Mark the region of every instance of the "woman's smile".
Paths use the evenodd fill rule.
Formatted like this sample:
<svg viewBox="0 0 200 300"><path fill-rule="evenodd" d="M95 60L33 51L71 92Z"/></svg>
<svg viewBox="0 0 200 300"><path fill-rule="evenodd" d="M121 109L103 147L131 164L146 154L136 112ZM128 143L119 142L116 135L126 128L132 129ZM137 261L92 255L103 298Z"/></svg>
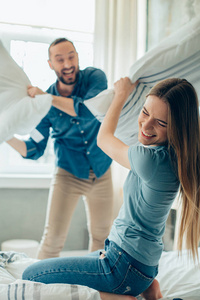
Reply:
<svg viewBox="0 0 200 300"><path fill-rule="evenodd" d="M145 132L141 130L142 135L147 138L150 138L156 136Z"/></svg>

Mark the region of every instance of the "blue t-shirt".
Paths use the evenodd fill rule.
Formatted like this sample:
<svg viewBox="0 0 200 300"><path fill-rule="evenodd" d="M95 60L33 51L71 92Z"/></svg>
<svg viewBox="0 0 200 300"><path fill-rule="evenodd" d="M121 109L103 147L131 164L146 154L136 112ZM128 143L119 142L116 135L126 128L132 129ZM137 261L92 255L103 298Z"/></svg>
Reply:
<svg viewBox="0 0 200 300"><path fill-rule="evenodd" d="M134 258L144 264L151 266L156 266L160 258L163 248L162 238L165 229L165 225L171 206L179 188L179 181L176 176L174 168L171 163L167 147L163 146L148 147L140 146L131 146L128 152L131 168L124 185L124 202L117 218L114 222L109 238L117 244Z"/></svg>
<svg viewBox="0 0 200 300"><path fill-rule="evenodd" d="M100 125L100 123L87 108L84 104L86 100L96 96L99 93L107 88L107 80L104 72L98 69L90 67L80 71L78 80L71 95L74 101L74 106L77 116L71 116L52 106L46 116L41 121L36 128L31 134L31 137L26 141L27 150L27 154L26 158L31 159L37 159L42 156L46 147L49 136L53 138L54 142L55 164L59 167L64 169L79 178L88 179L90 170L91 168L97 177L101 177L108 169L112 161L97 145L97 136ZM53 95L60 95L57 89L57 82L50 86L47 92Z"/></svg>

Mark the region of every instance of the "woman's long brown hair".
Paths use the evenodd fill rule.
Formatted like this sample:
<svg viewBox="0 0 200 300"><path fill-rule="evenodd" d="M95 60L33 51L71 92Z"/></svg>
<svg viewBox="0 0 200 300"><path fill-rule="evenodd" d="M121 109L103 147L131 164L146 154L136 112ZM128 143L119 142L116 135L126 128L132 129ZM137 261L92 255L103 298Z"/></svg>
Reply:
<svg viewBox="0 0 200 300"><path fill-rule="evenodd" d="M198 248L200 237L200 129L199 106L197 94L193 86L185 79L171 78L160 82L152 88L148 95L155 95L167 103L169 108L168 113L168 141L169 151L173 149L176 159L177 171L180 182L181 217L178 241L178 249L182 250L184 244L190 251L194 260L198 259Z"/></svg>

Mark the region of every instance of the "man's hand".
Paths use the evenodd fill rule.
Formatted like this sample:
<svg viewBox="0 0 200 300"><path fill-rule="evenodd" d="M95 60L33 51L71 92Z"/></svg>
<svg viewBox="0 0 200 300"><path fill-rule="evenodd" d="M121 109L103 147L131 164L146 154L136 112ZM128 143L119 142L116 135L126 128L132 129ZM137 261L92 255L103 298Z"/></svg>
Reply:
<svg viewBox="0 0 200 300"><path fill-rule="evenodd" d="M46 93L42 91L42 90L37 87L36 87L29 85L28 84L27 91L28 95L33 98L37 95L39 95L46 94Z"/></svg>
<svg viewBox="0 0 200 300"><path fill-rule="evenodd" d="M8 144L20 154L24 157L28 156L27 155L27 150L26 143L24 141L14 137L12 138L11 139L6 141Z"/></svg>

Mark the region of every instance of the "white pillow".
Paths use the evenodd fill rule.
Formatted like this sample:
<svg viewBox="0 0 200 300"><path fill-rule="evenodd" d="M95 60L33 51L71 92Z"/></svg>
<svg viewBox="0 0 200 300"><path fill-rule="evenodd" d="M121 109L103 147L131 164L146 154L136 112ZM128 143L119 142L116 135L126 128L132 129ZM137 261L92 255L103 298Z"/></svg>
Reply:
<svg viewBox="0 0 200 300"><path fill-rule="evenodd" d="M38 295L37 299L48 300L52 300L56 299L63 300L68 299L91 300L100 300L100 296L97 290L89 288L85 286L65 284L44 284L37 282L22 280L22 274L26 268L30 265L34 263L39 260L26 257L23 253L19 253L11 251L9 252L1 252L0 261L1 265L0 270L0 299L15 299L21 300L23 294L23 299L26 300L35 299L34 295Z"/></svg>
<svg viewBox="0 0 200 300"><path fill-rule="evenodd" d="M29 79L23 71L11 57L8 53L3 46L2 42L0 40L0 125L0 143L9 139L15 134L25 135L35 128L35 127L46 114L51 106L52 100L52 96L48 94L42 95L32 98L27 95L27 87L30 83Z"/></svg>
<svg viewBox="0 0 200 300"><path fill-rule="evenodd" d="M182 27L173 34L164 40L157 46L153 49L149 51L140 59L133 64L130 69L129 76L132 82L134 82L139 79L139 83L137 87L129 97L122 111L116 132L116 136L129 145L137 143L137 137L138 129L137 118L145 100L145 96L154 85L161 80L171 77L177 77L186 79L193 84L199 96L200 96L200 17L198 17L193 20ZM95 97L84 102L85 104L96 117L100 121L102 121L109 106L113 98L114 92L112 88L104 91Z"/></svg>

